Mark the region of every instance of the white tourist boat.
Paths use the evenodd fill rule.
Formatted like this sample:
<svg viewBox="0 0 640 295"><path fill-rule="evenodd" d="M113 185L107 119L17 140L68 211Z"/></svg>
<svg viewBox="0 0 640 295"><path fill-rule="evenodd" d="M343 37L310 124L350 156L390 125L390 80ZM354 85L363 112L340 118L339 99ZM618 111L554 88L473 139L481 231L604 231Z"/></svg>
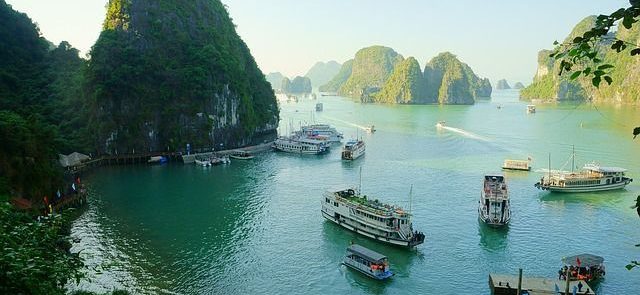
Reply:
<svg viewBox="0 0 640 295"><path fill-rule="evenodd" d="M343 138L343 134L339 132L333 127L327 124L311 124L313 125L302 126L300 130L301 134L307 137L316 137L318 136L326 138L328 142L333 142L337 143L341 142Z"/></svg>
<svg viewBox="0 0 640 295"><path fill-rule="evenodd" d="M312 139L293 136L288 137L280 137L273 143L272 147L277 150L290 153L305 154L321 154L327 152L329 149L329 144L325 141Z"/></svg>
<svg viewBox="0 0 640 295"><path fill-rule="evenodd" d="M485 175L484 180L483 189L481 193L478 209L479 219L490 226L498 227L507 225L511 218L509 194L504 176L500 175Z"/></svg>
<svg viewBox="0 0 640 295"><path fill-rule="evenodd" d="M508 159L504 160L504 162L502 168L504 170L511 170L530 171L531 169L531 160L530 158L526 160L514 160Z"/></svg>
<svg viewBox="0 0 640 295"><path fill-rule="evenodd" d="M394 275L389 268L388 258L384 255L364 247L356 244L352 244L347 249L347 253L343 260L344 265L362 273L367 276L379 280L386 280Z"/></svg>
<svg viewBox="0 0 640 295"><path fill-rule="evenodd" d="M397 206L385 204L376 200L369 199L366 195L361 195L357 189L350 188L348 189L334 190L328 191L323 195L322 204L322 216L327 219L345 228L370 238L390 244L408 247L413 247L423 243L425 239L425 234L413 230L410 213Z"/></svg>
<svg viewBox="0 0 640 295"><path fill-rule="evenodd" d="M575 172L572 170L575 165L575 149L571 156L572 164L571 162L572 171L552 171L551 168L551 159L549 155L549 168L547 173L534 186L539 189L544 190L548 190L554 192L566 192L570 193L593 192L620 189L631 183L633 179L625 176L626 169L618 167L604 167L594 162L584 165L582 170Z"/></svg>
<svg viewBox="0 0 640 295"><path fill-rule="evenodd" d="M343 160L354 160L358 158L363 155L364 155L366 148L364 141L352 139L353 140L350 140L344 145L341 156Z"/></svg>
<svg viewBox="0 0 640 295"><path fill-rule="evenodd" d="M607 190L622 189L634 180L625 176L626 169L617 167L604 167L594 163L584 165L582 171L574 172L566 172L562 171L550 172L542 177L540 182L536 183L535 187L542 190L548 190L554 192L567 192L571 193L590 192L605 191Z"/></svg>

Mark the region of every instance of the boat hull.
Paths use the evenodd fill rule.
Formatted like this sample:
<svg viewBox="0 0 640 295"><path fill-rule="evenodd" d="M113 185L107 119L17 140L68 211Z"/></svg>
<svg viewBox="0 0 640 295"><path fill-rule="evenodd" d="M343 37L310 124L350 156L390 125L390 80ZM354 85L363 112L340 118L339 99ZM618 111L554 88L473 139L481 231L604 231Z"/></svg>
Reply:
<svg viewBox="0 0 640 295"><path fill-rule="evenodd" d="M593 186L571 187L558 187L554 186L542 185L540 183L536 183L534 186L542 190L547 190L551 192L570 193L595 192L611 190L622 189L632 181L628 179L618 183Z"/></svg>
<svg viewBox="0 0 640 295"><path fill-rule="evenodd" d="M367 231L363 229L359 229L345 222L336 219L332 216L323 211L321 211L324 218L349 230L372 239L380 241L386 243L399 246L406 247L413 247L418 245L409 241L390 238L385 237L374 234Z"/></svg>
<svg viewBox="0 0 640 295"><path fill-rule="evenodd" d="M371 278L378 280L385 280L390 278L394 275L391 271L387 271L379 275L375 275L360 268L356 265L352 265L348 260L346 260L342 262L342 264L354 270Z"/></svg>
<svg viewBox="0 0 640 295"><path fill-rule="evenodd" d="M509 225L510 219L508 219L504 222L494 222L489 218L487 218L481 215L478 216L479 221L490 227L496 228L505 227Z"/></svg>

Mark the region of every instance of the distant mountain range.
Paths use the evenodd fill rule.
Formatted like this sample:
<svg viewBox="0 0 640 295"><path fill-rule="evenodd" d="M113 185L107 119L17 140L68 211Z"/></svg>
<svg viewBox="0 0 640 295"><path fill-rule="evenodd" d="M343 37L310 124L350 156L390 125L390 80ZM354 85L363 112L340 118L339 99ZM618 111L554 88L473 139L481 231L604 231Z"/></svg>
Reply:
<svg viewBox="0 0 640 295"><path fill-rule="evenodd" d="M491 85L488 79L478 77L468 65L458 60L456 56L448 52L442 53L432 59L421 72L418 61L414 57L405 58L391 48L382 46L371 46L359 50L353 59L344 63L336 75L328 82L320 87L320 91L334 92L366 102L410 104L473 104L476 98L483 97L491 97Z"/></svg>

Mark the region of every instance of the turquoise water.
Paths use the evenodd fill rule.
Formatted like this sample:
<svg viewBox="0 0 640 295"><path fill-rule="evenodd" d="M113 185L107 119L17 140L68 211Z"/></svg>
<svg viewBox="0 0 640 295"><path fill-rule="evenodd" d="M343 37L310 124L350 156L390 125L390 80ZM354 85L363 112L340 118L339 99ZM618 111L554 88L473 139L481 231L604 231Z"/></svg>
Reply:
<svg viewBox="0 0 640 295"><path fill-rule="evenodd" d="M367 155L353 162L341 162L338 148L323 156L303 156L266 152L249 161L235 161L229 166L202 168L190 165L106 167L84 177L90 189L90 207L75 223L71 234L82 239L72 250L81 250L91 270L79 287L100 292L120 287L144 294L248 294L269 292L275 294L400 294L412 290L426 294L488 294L488 273L515 273L522 266L525 275L555 277L562 257L585 252L604 256L608 275L598 286L599 294L633 294L640 280L640 271L628 271L623 267L631 260L640 258L640 219L630 207L640 191L640 140L632 141L631 126L640 126L639 110L622 107L594 107L588 104L539 105L537 114L527 114L515 91L496 91L491 101L480 101L474 106L415 106L361 105L339 97L320 97L325 112L312 113L316 100L282 104L281 132L313 120L335 125L348 136L362 136L367 144ZM362 167L362 191L383 201L409 206L409 187L413 185L414 228L427 234L426 243L411 251L381 244L351 233L321 218L320 210L321 195L326 189L340 185L357 185ZM636 181L624 190L590 194L555 194L538 191L533 186L548 166L549 152L554 169L564 165L569 157L574 144L579 165L594 160L606 165L626 167ZM487 228L477 221L477 204L484 174L498 172L504 158L524 159L531 156L535 172L506 172L512 200L512 224L505 230ZM385 283L376 282L339 265L350 240L388 255L396 277ZM376 125L377 133L367 135L359 126ZM444 119L452 129L436 130L435 123Z"/></svg>

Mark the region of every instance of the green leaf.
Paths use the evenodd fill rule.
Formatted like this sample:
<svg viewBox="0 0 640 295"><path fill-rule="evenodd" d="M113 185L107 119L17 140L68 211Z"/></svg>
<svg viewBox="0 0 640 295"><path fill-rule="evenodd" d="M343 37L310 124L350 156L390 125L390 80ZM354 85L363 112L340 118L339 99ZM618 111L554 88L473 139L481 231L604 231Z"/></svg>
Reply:
<svg viewBox="0 0 640 295"><path fill-rule="evenodd" d="M629 264L624 267L628 270L632 270L635 266L631 264Z"/></svg>
<svg viewBox="0 0 640 295"><path fill-rule="evenodd" d="M597 70L598 69L599 70L603 70L611 68L615 67L614 66L610 64L605 64L598 66Z"/></svg>
<svg viewBox="0 0 640 295"><path fill-rule="evenodd" d="M553 42L553 45L558 45L559 43L557 40Z"/></svg>
<svg viewBox="0 0 640 295"><path fill-rule="evenodd" d="M570 77L571 80L574 80L579 77L582 72L581 71L577 71L573 73Z"/></svg>
<svg viewBox="0 0 640 295"><path fill-rule="evenodd" d="M579 50L577 48L573 48L575 49L570 50L568 54L570 56L575 56L577 55Z"/></svg>
<svg viewBox="0 0 640 295"><path fill-rule="evenodd" d="M573 43L578 43L582 41L583 39L582 37L578 36L579 37L576 37L573 39Z"/></svg>
<svg viewBox="0 0 640 295"><path fill-rule="evenodd" d="M631 50L630 54L632 55L630 56L639 55L640 55L640 48L636 48L632 50Z"/></svg>
<svg viewBox="0 0 640 295"><path fill-rule="evenodd" d="M599 76L603 76L605 73L605 72L601 70L597 70L593 72L593 75L599 77Z"/></svg>
<svg viewBox="0 0 640 295"><path fill-rule="evenodd" d="M628 15L624 17L622 22L623 26L627 29L631 29L632 26L635 21L634 20L632 16Z"/></svg>
<svg viewBox="0 0 640 295"><path fill-rule="evenodd" d="M604 76L605 81L609 84L607 85L611 85L613 81L613 79L609 76Z"/></svg>
<svg viewBox="0 0 640 295"><path fill-rule="evenodd" d="M583 74L586 76L590 74L591 70L591 69L592 68L588 67L583 70Z"/></svg>
<svg viewBox="0 0 640 295"><path fill-rule="evenodd" d="M594 87L598 88L601 81L601 77L599 76L595 76L597 77L592 78L592 82L593 86L596 86Z"/></svg>

